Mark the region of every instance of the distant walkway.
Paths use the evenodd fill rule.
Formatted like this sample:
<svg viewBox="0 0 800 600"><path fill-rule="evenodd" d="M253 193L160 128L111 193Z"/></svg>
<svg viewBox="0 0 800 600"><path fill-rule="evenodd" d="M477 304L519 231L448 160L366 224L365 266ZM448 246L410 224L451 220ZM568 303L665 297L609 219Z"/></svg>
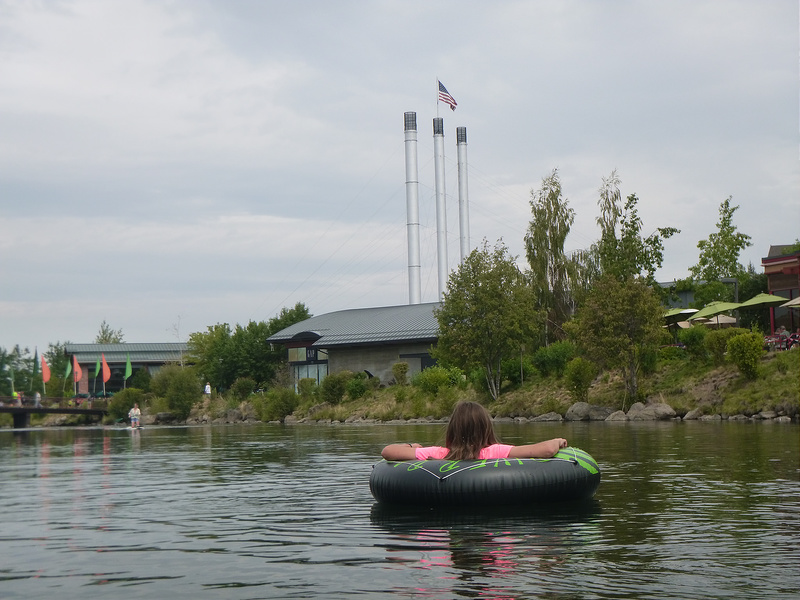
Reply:
<svg viewBox="0 0 800 600"><path fill-rule="evenodd" d="M30 427L30 414L37 414L95 415L104 416L108 413L107 400L103 399L76 399L54 398L42 398L39 406L35 406L33 398L25 398L21 405L17 405L17 399L6 396L0 396L0 413L12 414L14 429Z"/></svg>

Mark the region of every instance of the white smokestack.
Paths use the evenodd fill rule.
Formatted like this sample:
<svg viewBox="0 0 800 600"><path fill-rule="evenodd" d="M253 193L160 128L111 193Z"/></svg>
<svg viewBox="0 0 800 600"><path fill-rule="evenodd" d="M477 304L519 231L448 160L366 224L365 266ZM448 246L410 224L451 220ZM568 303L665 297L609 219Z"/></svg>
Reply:
<svg viewBox="0 0 800 600"><path fill-rule="evenodd" d="M443 296L446 289L448 274L447 239L447 227L445 197L444 146L444 137L443 120L440 116L433 119L435 173L437 240L439 300L443 300Z"/></svg>
<svg viewBox="0 0 800 600"><path fill-rule="evenodd" d="M458 177L459 207L460 245L460 256L462 264L470 252L469 204L468 197L467 156L467 140L466 127L456 127L457 143Z"/></svg>
<svg viewBox="0 0 800 600"><path fill-rule="evenodd" d="M416 112L405 112L404 117L405 144L406 195L407 207L408 272L409 282L409 304L421 304L421 277L419 223L418 176Z"/></svg>

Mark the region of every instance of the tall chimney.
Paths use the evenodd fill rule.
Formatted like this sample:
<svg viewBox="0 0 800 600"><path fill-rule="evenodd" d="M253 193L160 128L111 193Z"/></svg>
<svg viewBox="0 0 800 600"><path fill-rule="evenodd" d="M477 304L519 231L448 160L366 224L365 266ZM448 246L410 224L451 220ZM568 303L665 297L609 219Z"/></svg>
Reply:
<svg viewBox="0 0 800 600"><path fill-rule="evenodd" d="M417 136L416 113L407 111L404 115L406 189L407 221L409 298L409 304L421 304L421 280L419 218L418 183Z"/></svg>
<svg viewBox="0 0 800 600"><path fill-rule="evenodd" d="M438 276L439 292L439 301L443 300L444 293L446 289L448 274L447 240L447 226L445 196L444 145L444 134L443 121L442 117L435 117L433 121L435 173L436 213L437 235Z"/></svg>
<svg viewBox="0 0 800 600"><path fill-rule="evenodd" d="M460 243L460 256L462 264L470 252L469 204L468 195L467 154L467 138L466 127L457 127L456 131L457 141L458 177L459 209Z"/></svg>

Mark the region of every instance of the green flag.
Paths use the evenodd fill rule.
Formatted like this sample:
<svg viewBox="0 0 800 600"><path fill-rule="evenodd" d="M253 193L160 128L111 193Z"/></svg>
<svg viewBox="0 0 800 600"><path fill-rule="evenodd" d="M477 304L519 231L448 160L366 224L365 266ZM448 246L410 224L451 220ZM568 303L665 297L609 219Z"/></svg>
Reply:
<svg viewBox="0 0 800 600"><path fill-rule="evenodd" d="M68 378L72 370L72 366L71 361L68 361L64 377L65 381Z"/></svg>
<svg viewBox="0 0 800 600"><path fill-rule="evenodd" d="M127 356L127 361L125 371L124 379L127 380L132 374L132 368L129 353Z"/></svg>
<svg viewBox="0 0 800 600"><path fill-rule="evenodd" d="M96 362L96 365L94 378L97 379L100 373L101 365L100 359L99 356Z"/></svg>

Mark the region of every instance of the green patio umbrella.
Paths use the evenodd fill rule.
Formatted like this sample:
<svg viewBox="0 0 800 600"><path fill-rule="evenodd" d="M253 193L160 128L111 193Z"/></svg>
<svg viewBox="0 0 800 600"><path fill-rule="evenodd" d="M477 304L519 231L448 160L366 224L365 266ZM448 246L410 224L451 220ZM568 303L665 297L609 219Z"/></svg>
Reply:
<svg viewBox="0 0 800 600"><path fill-rule="evenodd" d="M711 302L688 318L689 321L702 318L707 318L721 313L739 308L742 304L731 302L716 301Z"/></svg>
<svg viewBox="0 0 800 600"><path fill-rule="evenodd" d="M776 306L784 303L788 300L784 297L771 294L761 293L740 304L740 308L748 308L764 306Z"/></svg>

